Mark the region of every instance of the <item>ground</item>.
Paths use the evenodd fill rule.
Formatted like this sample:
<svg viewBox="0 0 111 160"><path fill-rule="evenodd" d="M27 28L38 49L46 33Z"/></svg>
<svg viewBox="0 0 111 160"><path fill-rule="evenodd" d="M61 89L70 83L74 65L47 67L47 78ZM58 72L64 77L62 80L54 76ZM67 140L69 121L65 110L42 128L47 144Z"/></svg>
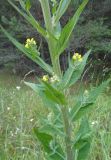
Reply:
<svg viewBox="0 0 111 160"><path fill-rule="evenodd" d="M17 76L13 75L12 75L8 72L2 72L4 71L0 72L0 160L31 160L29 159L36 160L43 160L42 153L40 149L40 145L38 141L35 139L33 132L33 128L34 126L38 126L40 123L40 117L43 115L47 115L47 109L43 107L42 103L41 102L40 97L31 90L24 85L21 80L24 78ZM90 122L93 133L93 138L89 160L110 160L111 158L111 97L110 93L107 91L103 94L98 97L95 108L89 115ZM31 79L28 80L31 81Z"/></svg>

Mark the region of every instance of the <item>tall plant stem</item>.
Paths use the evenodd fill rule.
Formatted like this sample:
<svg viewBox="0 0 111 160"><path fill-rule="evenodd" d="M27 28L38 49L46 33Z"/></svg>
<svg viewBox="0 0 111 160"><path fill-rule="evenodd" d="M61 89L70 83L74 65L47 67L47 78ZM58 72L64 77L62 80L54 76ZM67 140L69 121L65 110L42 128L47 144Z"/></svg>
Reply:
<svg viewBox="0 0 111 160"><path fill-rule="evenodd" d="M49 0L40 0L41 5L43 13L45 24L47 31L50 31L51 34L53 34L53 31L52 20L50 11ZM58 75L60 78L61 74L61 71L59 58L59 56L56 60L54 55L55 49L55 44L51 37L48 38L48 43L50 54L53 67L54 73Z"/></svg>
<svg viewBox="0 0 111 160"><path fill-rule="evenodd" d="M65 135L66 136L65 139L66 153L66 155L67 159L65 160L74 160L73 153L71 145L71 127L68 117L68 112L66 107L61 107L62 114L64 123L64 127Z"/></svg>

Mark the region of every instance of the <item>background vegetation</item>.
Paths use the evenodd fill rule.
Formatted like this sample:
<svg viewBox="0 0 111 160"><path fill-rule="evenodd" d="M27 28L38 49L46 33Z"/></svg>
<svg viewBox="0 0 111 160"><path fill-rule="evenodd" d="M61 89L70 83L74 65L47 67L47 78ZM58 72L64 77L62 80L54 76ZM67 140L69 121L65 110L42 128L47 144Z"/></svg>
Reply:
<svg viewBox="0 0 111 160"><path fill-rule="evenodd" d="M91 58L89 70L91 74L88 78L89 80L89 77L94 78L94 81L98 81L98 79L102 79L106 76L108 76L111 70L111 34L111 1L109 0L90 0L88 5L81 17L78 24L75 29L71 39L71 45L66 49L72 53L76 51L80 52L80 53L84 54L86 50L91 49L92 49L93 55ZM25 43L26 38L29 37L34 37L37 41L40 46L40 49L42 53L42 57L48 62L50 63L50 60L47 54L48 50L47 51L47 46L43 39L40 38L39 34L37 35L35 30L18 14L16 12L7 2L8 1L0 0L0 4L2 7L0 11L1 18L1 22L8 30L10 32L17 38L22 42ZM29 71L33 69L35 69L36 74L41 74L41 70L33 63L23 55L22 54L18 54L19 52L7 39L3 34L0 34L0 42L1 40L0 47L0 68L9 66L13 72L18 74L19 73L23 75ZM72 0L72 4L69 8L67 12L62 19L62 24L65 24L69 18L74 12L81 2L81 0ZM39 19L40 22L43 26L43 18L41 10L40 5L37 0L32 0L33 4L32 11L31 11L35 17L35 18ZM66 69L67 63L67 55L65 54L61 57L61 62L64 70L65 67Z"/></svg>

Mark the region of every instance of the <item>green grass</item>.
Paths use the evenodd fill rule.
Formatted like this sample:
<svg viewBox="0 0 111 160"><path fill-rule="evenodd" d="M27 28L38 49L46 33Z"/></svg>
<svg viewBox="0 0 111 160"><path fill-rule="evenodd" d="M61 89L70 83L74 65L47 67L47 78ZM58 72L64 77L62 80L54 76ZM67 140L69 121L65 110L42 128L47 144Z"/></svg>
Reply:
<svg viewBox="0 0 111 160"><path fill-rule="evenodd" d="M93 121L98 122L93 125L92 127L95 134L94 135L94 136L91 149L91 160L110 160L111 158L111 96L106 96L108 95L102 94L98 99L96 103L96 109L91 114L91 118L90 116L91 121Z"/></svg>
<svg viewBox="0 0 111 160"><path fill-rule="evenodd" d="M44 160L42 155L42 151L40 150L40 146L39 142L36 141L32 130L34 126L38 126L40 123L40 117L47 114L47 109L43 107L42 103L39 97L31 90L22 84L21 85L20 77L15 76L11 76L7 74L2 73L0 77L0 160ZM90 155L89 160L110 160L111 158L111 95L103 94L97 99L95 110L89 115L92 129L95 134L92 142L91 151ZM21 86L20 90L17 90L16 86ZM96 124L91 124L94 122Z"/></svg>

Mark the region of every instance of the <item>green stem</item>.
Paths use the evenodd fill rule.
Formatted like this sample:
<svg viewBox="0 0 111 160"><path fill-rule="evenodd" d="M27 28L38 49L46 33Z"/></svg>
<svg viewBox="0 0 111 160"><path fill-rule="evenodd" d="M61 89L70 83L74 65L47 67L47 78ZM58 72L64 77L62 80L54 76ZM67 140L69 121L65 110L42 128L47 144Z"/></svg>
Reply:
<svg viewBox="0 0 111 160"><path fill-rule="evenodd" d="M43 13L45 24L47 31L50 31L51 34L53 34L53 30L52 21L50 10L49 1L47 0L40 0L41 5ZM51 37L48 38L48 43L50 54L53 67L53 69L54 73L58 75L60 78L61 76L61 71L59 58L59 56L56 60L54 56L55 48L55 44Z"/></svg>
<svg viewBox="0 0 111 160"><path fill-rule="evenodd" d="M71 145L71 127L68 117L68 111L66 107L62 107L61 109L64 123L64 130L66 135L65 139L66 153L66 158L67 156L66 160L74 160L73 153Z"/></svg>

